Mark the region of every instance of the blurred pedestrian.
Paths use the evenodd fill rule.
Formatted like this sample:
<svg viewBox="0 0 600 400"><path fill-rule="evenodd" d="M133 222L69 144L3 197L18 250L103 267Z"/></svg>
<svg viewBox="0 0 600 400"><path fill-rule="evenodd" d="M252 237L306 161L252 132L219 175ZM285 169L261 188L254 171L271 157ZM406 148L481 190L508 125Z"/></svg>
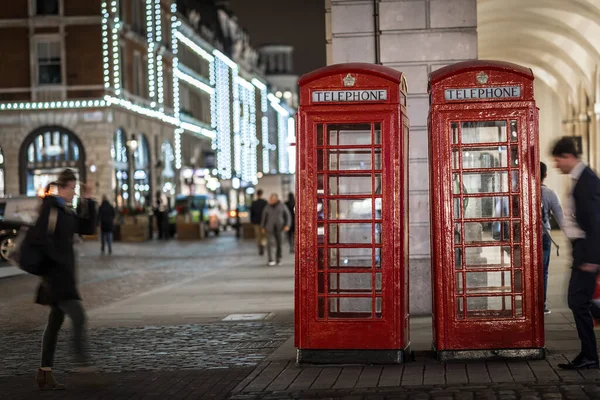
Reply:
<svg viewBox="0 0 600 400"><path fill-rule="evenodd" d="M167 229L168 230L167 224L168 204L161 191L156 191L156 200L154 210L154 214L157 226L158 234L158 239L168 239Z"/></svg>
<svg viewBox="0 0 600 400"><path fill-rule="evenodd" d="M291 217L286 205L281 202L278 195L274 193L270 196L269 203L264 209L261 221L261 226L264 232L267 236L268 265L280 265L282 256L282 232L288 232L291 222ZM273 259L273 243L276 247L276 260Z"/></svg>
<svg viewBox="0 0 600 400"><path fill-rule="evenodd" d="M290 249L290 253L294 253L295 247L295 240L294 242L295 234L295 198L294 194L290 192L288 195L288 200L285 204L289 212L291 220L289 223L289 229L287 233Z"/></svg>
<svg viewBox="0 0 600 400"><path fill-rule="evenodd" d="M596 339L593 327L593 314L598 312L591 302L595 289L600 259L600 181L594 172L581 161L574 142L571 138L565 137L557 142L552 151L556 167L564 174L568 174L571 179L571 190L564 206L564 215L562 229L572 244L572 255L573 261L570 280L568 288L568 305L573 313L576 327L581 344L581 351L575 359L568 363L557 365L563 369L597 369L599 365Z"/></svg>
<svg viewBox="0 0 600 400"><path fill-rule="evenodd" d="M254 228L256 240L259 251L259 255L263 255L266 244L266 237L263 232L261 224L263 212L267 205L267 201L262 198L264 192L260 189L256 191L256 199L252 202L250 210L250 218Z"/></svg>
<svg viewBox="0 0 600 400"><path fill-rule="evenodd" d="M96 204L91 198L91 188L84 184L81 185L83 198L79 200L77 212L71 207L77 182L77 178L72 170L67 169L60 174L56 182L57 195L44 197L39 217L35 225L28 232L25 240L31 244L30 248L42 253L47 265L37 292L36 303L50 306L50 312L46 328L43 335L41 365L35 378L41 390L63 389L66 387L56 381L52 372L54 357L59 332L66 313L72 320L73 344L77 365L83 368L90 365L86 344L86 316L77 287L75 255L73 244L74 234L93 234L96 227Z"/></svg>
<svg viewBox="0 0 600 400"><path fill-rule="evenodd" d="M550 215L552 214L560 226L562 225L563 217L563 211L557 193L553 190L544 185L544 181L547 176L547 167L545 163L541 162L540 164L541 180L542 184L541 189L542 213L542 237L543 259L544 287L544 314L550 314L551 312L547 307L547 296L548 274L552 242L551 232Z"/></svg>
<svg viewBox="0 0 600 400"><path fill-rule="evenodd" d="M106 195L103 195L102 202L99 208L98 213L98 220L100 225L101 235L101 253L104 254L105 252L105 245L108 249L109 256L112 253L112 246L114 226L115 212L114 207L110 204Z"/></svg>

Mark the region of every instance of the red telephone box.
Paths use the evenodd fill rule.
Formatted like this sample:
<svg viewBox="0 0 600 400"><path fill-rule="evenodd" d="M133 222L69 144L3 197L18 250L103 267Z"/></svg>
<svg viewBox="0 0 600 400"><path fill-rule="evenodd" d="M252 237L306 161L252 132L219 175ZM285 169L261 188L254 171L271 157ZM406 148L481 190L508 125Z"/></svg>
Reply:
<svg viewBox="0 0 600 400"><path fill-rule="evenodd" d="M406 81L402 73L382 66L358 63L329 66L303 76L300 80L300 102L297 133L297 222L295 288L295 344L298 349L298 362L319 363L385 363L402 362L408 353L409 344L408 281L408 119L406 115Z"/></svg>
<svg viewBox="0 0 600 400"><path fill-rule="evenodd" d="M541 219L538 138L538 112L534 101L533 84L534 76L530 70L514 64L492 61L467 61L443 68L431 73L429 90L431 107L429 117L431 227L432 243L432 277L434 300L434 345L440 360L500 357L544 358L543 285L541 254Z"/></svg>

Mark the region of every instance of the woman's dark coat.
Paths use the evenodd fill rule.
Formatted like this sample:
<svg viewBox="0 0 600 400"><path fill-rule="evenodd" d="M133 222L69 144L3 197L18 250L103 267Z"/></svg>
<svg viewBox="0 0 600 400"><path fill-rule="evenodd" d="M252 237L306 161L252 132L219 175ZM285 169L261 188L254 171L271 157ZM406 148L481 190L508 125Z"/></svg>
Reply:
<svg viewBox="0 0 600 400"><path fill-rule="evenodd" d="M90 200L80 199L78 209L74 210L69 207L62 205L58 198L53 196L46 196L43 201L39 217L35 225L28 231L26 239L32 247L43 254L47 265L47 270L37 291L36 303L44 305L53 305L66 300L81 300L76 283L76 271L75 254L73 244L74 234L80 234L89 235L95 233L96 221L96 203ZM50 233L48 229L49 216L51 208L57 208L57 217L54 232Z"/></svg>

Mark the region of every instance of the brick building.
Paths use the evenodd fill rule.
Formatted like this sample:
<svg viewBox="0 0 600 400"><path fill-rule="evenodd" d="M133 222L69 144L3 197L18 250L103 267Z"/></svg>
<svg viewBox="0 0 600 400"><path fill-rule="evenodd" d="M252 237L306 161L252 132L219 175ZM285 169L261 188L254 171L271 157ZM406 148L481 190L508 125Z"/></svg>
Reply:
<svg viewBox="0 0 600 400"><path fill-rule="evenodd" d="M97 193L113 196L118 205L143 205L150 194L160 190L169 196L188 191L205 191L207 187L185 186L191 176L200 178L203 186L209 181L223 183L237 179L249 186L257 183L257 175L262 169L263 135L269 124L267 113L277 109L292 114L292 110L285 111L274 98L269 108L267 87L259 71L257 62L247 62L247 55L224 48L217 36L205 40L210 31L189 20L190 11L179 13L173 0L15 0L0 9L0 47L5 59L0 65L0 142L1 194L21 194L34 195L66 167L75 168L81 179L96 183ZM276 135L287 135L287 127Z"/></svg>

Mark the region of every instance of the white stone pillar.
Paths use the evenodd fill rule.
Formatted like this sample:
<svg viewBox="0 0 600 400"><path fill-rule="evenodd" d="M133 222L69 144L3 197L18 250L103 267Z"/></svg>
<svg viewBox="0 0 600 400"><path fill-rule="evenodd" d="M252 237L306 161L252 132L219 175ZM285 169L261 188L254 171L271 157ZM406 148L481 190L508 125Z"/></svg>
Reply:
<svg viewBox="0 0 600 400"><path fill-rule="evenodd" d="M429 73L443 66L457 62L477 58L477 17L476 0L399 0L373 1L331 0L331 58L330 63L356 62L376 62L375 35L380 32L380 60L382 64L398 69L407 75L409 93L408 110L411 124L409 153L410 163L409 171L410 193L410 306L412 314L427 314L431 312L431 282L429 214L429 192L427 122L429 103L427 88ZM378 15L379 32L373 31L376 25L374 19L375 10Z"/></svg>

